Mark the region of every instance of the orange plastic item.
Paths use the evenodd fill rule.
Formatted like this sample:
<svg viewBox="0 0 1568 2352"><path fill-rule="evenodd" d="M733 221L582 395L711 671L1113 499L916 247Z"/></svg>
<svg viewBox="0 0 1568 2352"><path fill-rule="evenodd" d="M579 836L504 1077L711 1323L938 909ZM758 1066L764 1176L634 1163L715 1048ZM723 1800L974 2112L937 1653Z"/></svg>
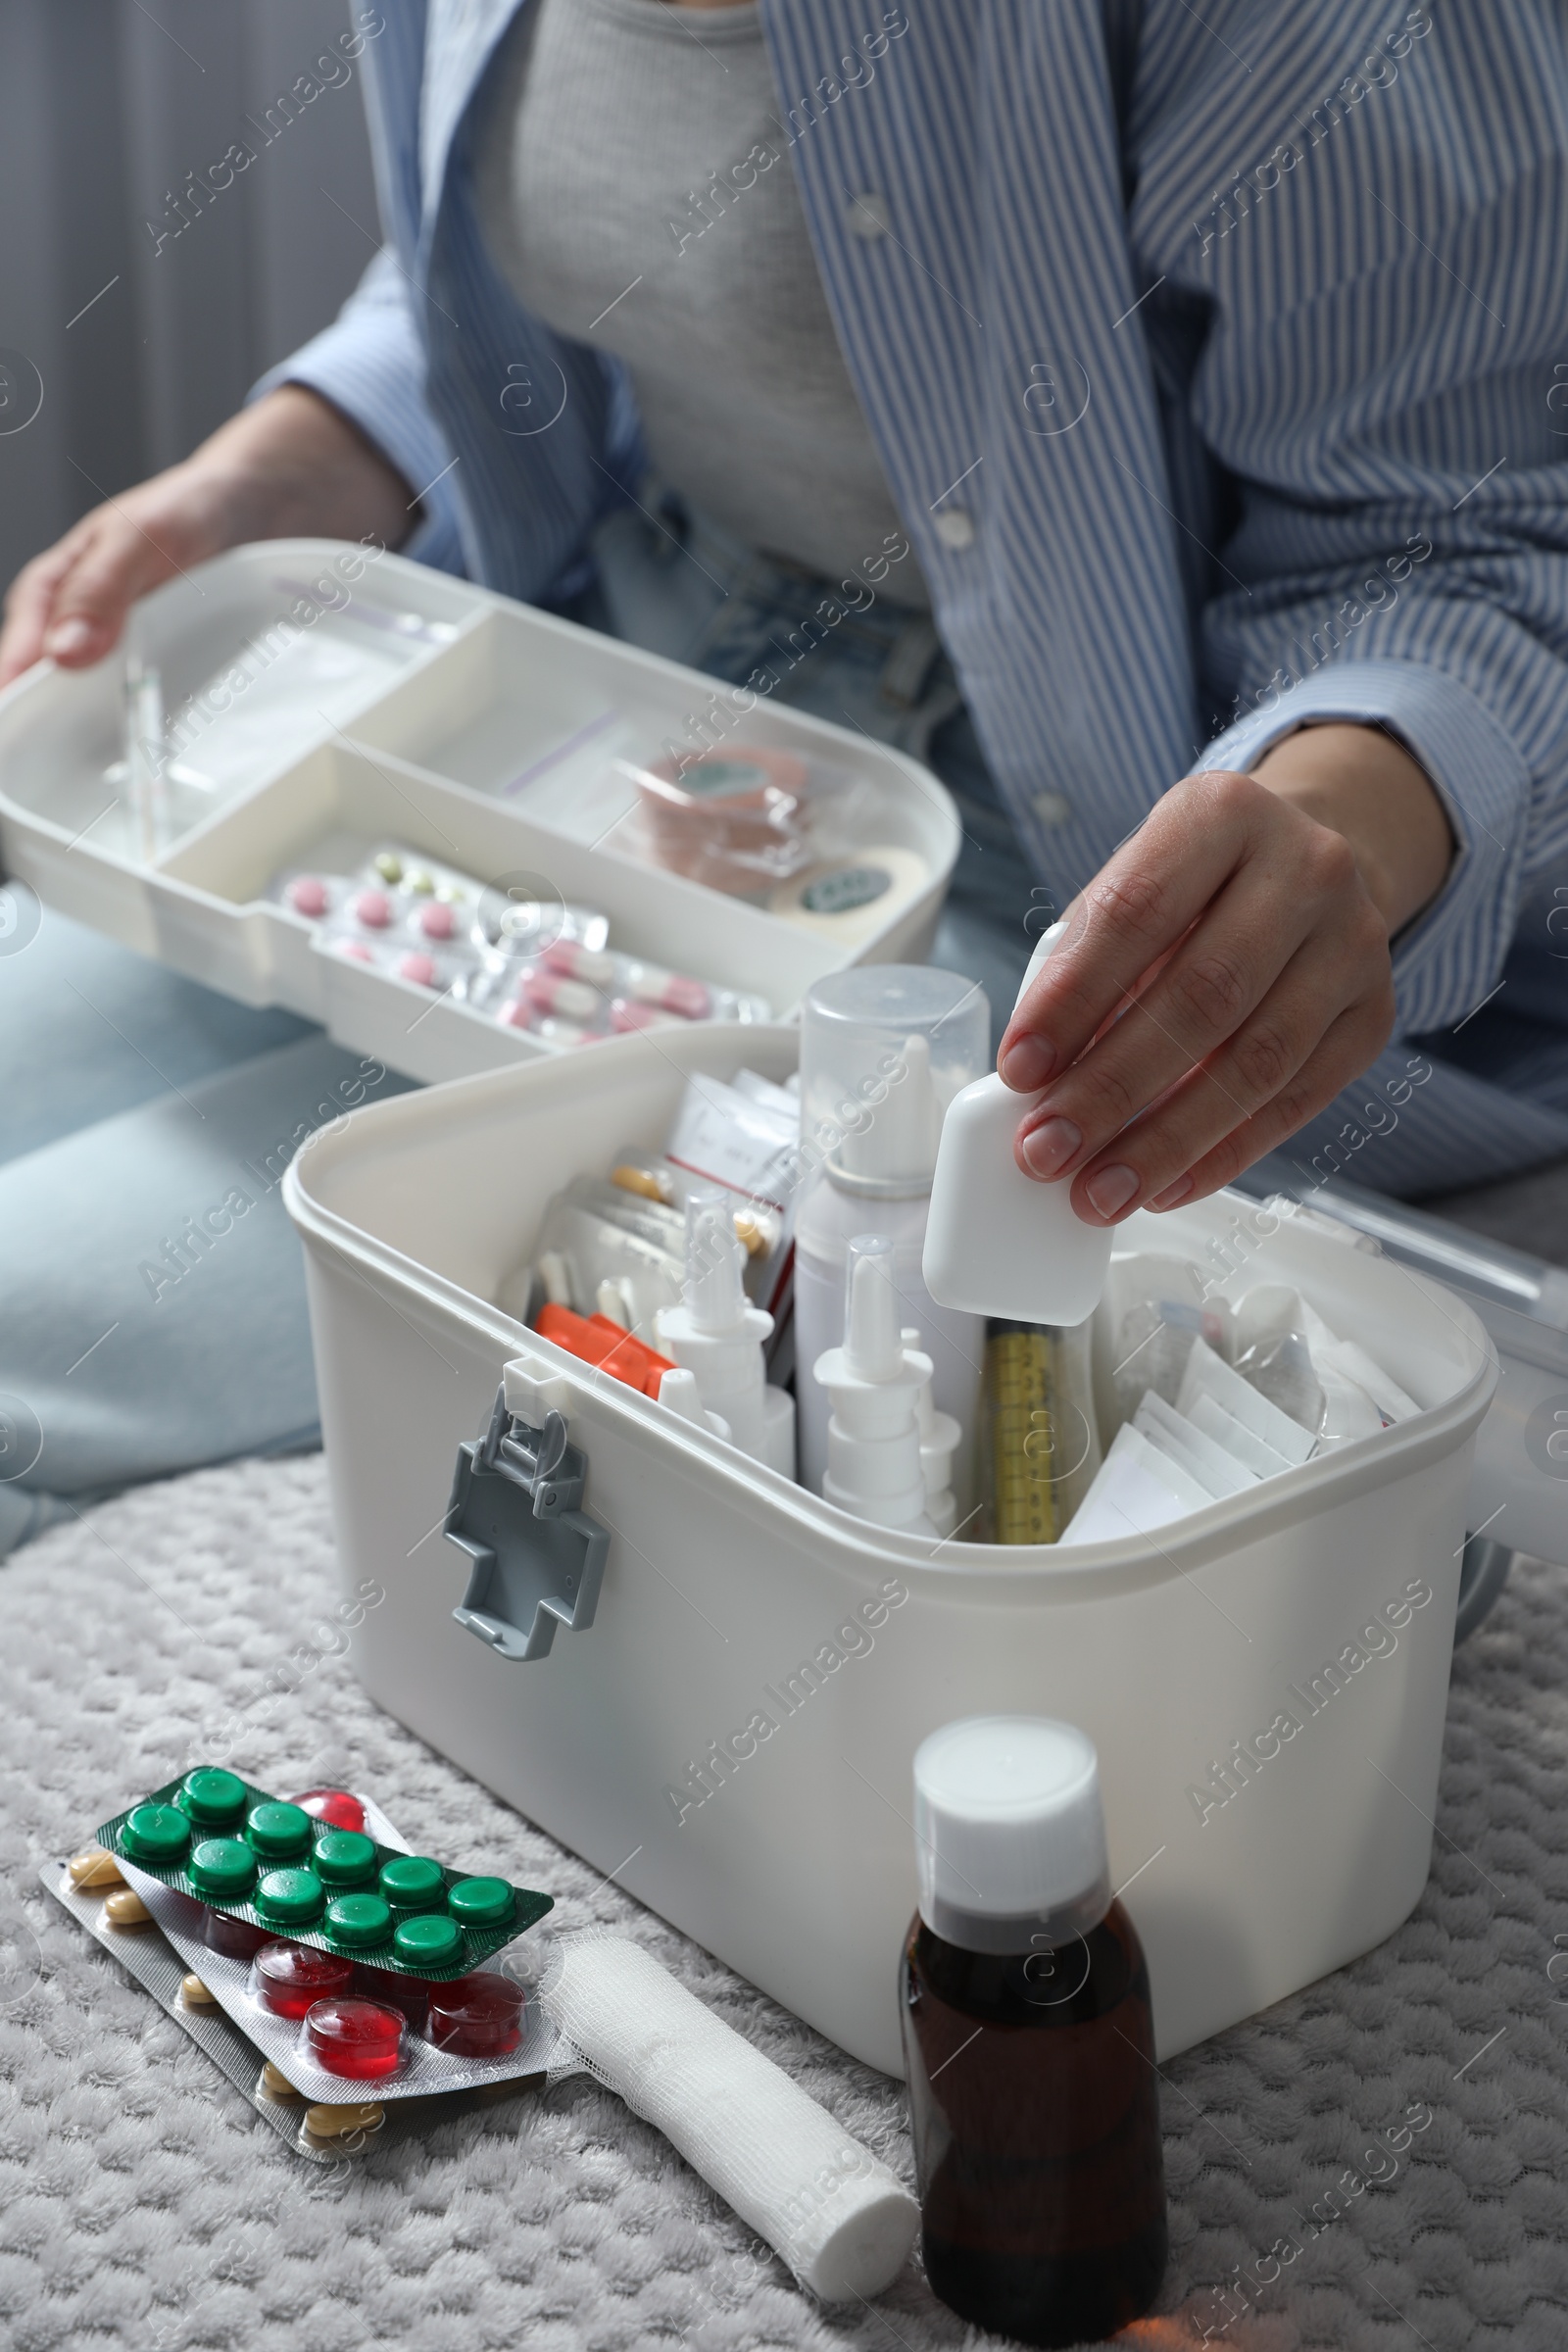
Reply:
<svg viewBox="0 0 1568 2352"><path fill-rule="evenodd" d="M566 1307L551 1303L542 1308L534 1326L541 1336L657 1400L662 1375L676 1366L601 1312L585 1318Z"/></svg>

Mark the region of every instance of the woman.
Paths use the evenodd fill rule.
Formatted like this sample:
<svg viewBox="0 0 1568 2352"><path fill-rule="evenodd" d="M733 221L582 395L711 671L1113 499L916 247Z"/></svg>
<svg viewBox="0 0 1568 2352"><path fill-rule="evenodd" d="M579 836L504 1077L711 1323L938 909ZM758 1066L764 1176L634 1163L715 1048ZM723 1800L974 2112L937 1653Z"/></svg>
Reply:
<svg viewBox="0 0 1568 2352"><path fill-rule="evenodd" d="M1568 1152L1568 1022L1559 976L1568 931L1568 550L1557 328L1568 305L1568 48L1549 0L1486 13L1335 0L1306 12L1166 0L965 1L730 0L413 0L359 16L387 246L342 316L187 463L88 516L13 588L0 676L47 653L69 667L103 657L132 597L223 545L276 533L365 534L920 752L956 794L966 841L939 952L1007 1004L1045 906L1067 906L1068 935L1002 1037L1001 1070L1022 1093L1018 1160L1098 1224L1202 1196L1289 1138L1302 1163L1398 1193L1470 1183Z"/></svg>

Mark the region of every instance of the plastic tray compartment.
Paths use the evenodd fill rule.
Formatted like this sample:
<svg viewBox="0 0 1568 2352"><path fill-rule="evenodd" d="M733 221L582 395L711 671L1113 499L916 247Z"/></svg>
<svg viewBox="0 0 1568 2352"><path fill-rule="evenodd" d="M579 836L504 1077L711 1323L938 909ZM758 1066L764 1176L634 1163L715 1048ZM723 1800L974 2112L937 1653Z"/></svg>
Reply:
<svg viewBox="0 0 1568 2352"><path fill-rule="evenodd" d="M235 550L164 586L136 606L125 638L161 674L171 747L171 830L150 860L132 819L122 768L124 744L124 648L83 673L40 665L0 696L0 847L8 866L53 906L151 956L160 955L153 877L173 847L355 717L393 683L450 648L474 618L472 592L422 567L338 542L281 541Z"/></svg>
<svg viewBox="0 0 1568 2352"><path fill-rule="evenodd" d="M916 763L881 745L758 698L740 714L711 678L622 645L608 663L604 638L531 610L496 604L438 667L399 682L364 718L357 732L366 744L395 752L478 793L499 798L534 821L589 845L603 840L635 807L635 788L614 766L617 760L652 762L667 748L784 748L853 775L861 788L864 837L914 851L928 866L931 886L895 920L901 941L934 919L934 904L957 852L957 826L948 797ZM905 952L887 940L876 952L889 961Z"/></svg>
<svg viewBox="0 0 1568 2352"><path fill-rule="evenodd" d="M540 1055L550 1050L526 1032L505 1028L466 1005L334 955L304 919L260 895L272 874L294 863L347 871L379 844L397 840L514 896L594 906L609 916L615 945L682 971L755 992L780 1010L794 1008L811 979L837 961L828 944L749 905L563 837L388 755L334 741L237 805L168 857L153 913L160 958L256 1002L275 1002L324 1023L342 1042L418 1077L441 1078Z"/></svg>
<svg viewBox="0 0 1568 2352"><path fill-rule="evenodd" d="M119 653L82 674L39 664L0 696L0 859L53 907L246 1003L288 1006L411 1075L433 1080L538 1056L541 1041L321 950L306 924L261 899L268 881L286 862L333 863L394 839L491 882L603 909L617 949L762 997L777 1014L790 1014L814 977L855 960L919 958L929 946L960 836L953 802L933 776L905 756L793 711L760 707L744 720L749 741L796 749L857 777L880 838L919 856L926 881L891 899L885 922L815 930L641 862L602 842L630 799L609 764L617 750L653 757L714 693L713 682L591 631L396 558L329 541L277 541L231 551L146 598L131 616L130 639L160 670L173 744L169 830L151 858L130 819L122 773L125 661Z"/></svg>

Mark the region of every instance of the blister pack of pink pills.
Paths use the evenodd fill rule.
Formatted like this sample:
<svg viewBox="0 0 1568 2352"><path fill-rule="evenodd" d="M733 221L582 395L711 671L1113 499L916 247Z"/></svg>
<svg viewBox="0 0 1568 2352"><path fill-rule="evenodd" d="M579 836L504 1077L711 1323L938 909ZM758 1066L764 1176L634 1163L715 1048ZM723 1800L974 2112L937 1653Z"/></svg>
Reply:
<svg viewBox="0 0 1568 2352"><path fill-rule="evenodd" d="M605 916L500 882L486 883L395 843L377 849L347 874L315 867L285 869L269 885L268 898L315 925L328 953L433 992L477 1004L545 948L562 940L601 948L609 930Z"/></svg>
<svg viewBox="0 0 1568 2352"><path fill-rule="evenodd" d="M488 884L394 843L375 850L349 874L295 866L274 877L267 896L316 926L323 949L336 956L466 1004L502 1026L522 1030L549 1046L564 1050L605 1037L701 1021L766 1022L772 1015L765 1000L611 950L606 915L540 895L537 877L503 877Z"/></svg>
<svg viewBox="0 0 1568 2352"><path fill-rule="evenodd" d="M537 957L489 976L476 998L495 1018L513 1026L555 1033L567 1043L587 1042L592 1038L707 1021L764 1022L771 1014L763 998L722 987L653 963L564 936L548 945Z"/></svg>

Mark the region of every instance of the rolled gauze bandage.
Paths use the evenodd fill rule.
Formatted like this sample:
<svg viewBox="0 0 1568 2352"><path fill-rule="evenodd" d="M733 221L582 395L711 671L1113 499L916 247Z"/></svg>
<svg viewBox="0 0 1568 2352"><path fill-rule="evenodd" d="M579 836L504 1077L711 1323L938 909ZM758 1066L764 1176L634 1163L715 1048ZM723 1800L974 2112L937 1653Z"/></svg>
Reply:
<svg viewBox="0 0 1568 2352"><path fill-rule="evenodd" d="M563 1942L540 1994L549 2017L593 2072L664 2134L700 2175L776 2250L805 2286L826 2302L870 2298L892 2283L907 2258L919 2222L918 2205L909 2191L789 2078L724 2024L639 1946L627 1941L590 1936Z"/></svg>

